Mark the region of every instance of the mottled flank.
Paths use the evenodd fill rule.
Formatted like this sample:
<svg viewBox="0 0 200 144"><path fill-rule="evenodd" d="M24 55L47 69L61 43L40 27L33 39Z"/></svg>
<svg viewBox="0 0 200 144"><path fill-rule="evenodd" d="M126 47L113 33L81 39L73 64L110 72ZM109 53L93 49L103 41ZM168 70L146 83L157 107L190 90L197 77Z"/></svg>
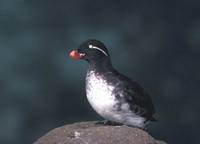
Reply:
<svg viewBox="0 0 200 144"><path fill-rule="evenodd" d="M96 125L95 122L80 122L82 123L77 123L69 125L66 125L55 129L49 132L37 140L34 144L167 144L164 142L158 141L156 140L150 135L146 132L140 129L126 126L114 126Z"/></svg>

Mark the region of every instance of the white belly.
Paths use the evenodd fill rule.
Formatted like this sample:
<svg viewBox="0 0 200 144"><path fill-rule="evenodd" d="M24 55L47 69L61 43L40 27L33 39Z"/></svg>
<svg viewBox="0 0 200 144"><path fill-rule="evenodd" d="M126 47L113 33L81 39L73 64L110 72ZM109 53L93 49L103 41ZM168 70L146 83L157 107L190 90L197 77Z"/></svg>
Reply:
<svg viewBox="0 0 200 144"><path fill-rule="evenodd" d="M114 109L114 107L116 104L115 96L112 93L114 87L108 84L100 75L96 74L92 71L91 72L87 74L86 85L86 90L87 98L89 102L93 108L97 113L105 118L107 118L113 115Z"/></svg>

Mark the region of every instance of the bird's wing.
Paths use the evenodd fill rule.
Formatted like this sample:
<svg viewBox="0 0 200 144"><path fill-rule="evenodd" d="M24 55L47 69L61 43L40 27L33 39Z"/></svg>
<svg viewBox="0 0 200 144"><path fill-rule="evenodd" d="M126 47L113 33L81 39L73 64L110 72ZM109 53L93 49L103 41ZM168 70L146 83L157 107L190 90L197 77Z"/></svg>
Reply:
<svg viewBox="0 0 200 144"><path fill-rule="evenodd" d="M138 83L131 80L125 76L120 74L118 74L118 81L116 84L114 93L115 93L117 98L121 99L123 101L128 102L129 106L130 106L130 110L131 110L135 113L141 116L143 116L150 120L154 121L155 120L152 115L155 113L155 110L150 96L144 92L144 90Z"/></svg>

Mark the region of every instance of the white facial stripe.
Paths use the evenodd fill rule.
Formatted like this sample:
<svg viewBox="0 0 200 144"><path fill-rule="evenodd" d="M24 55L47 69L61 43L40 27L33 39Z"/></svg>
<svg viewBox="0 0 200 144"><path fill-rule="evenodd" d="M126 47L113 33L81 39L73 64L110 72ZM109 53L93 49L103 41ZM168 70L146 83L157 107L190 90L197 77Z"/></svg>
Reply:
<svg viewBox="0 0 200 144"><path fill-rule="evenodd" d="M109 55L104 51L98 47L94 46L90 44L89 47L91 49L96 49L100 51L106 55L107 56Z"/></svg>

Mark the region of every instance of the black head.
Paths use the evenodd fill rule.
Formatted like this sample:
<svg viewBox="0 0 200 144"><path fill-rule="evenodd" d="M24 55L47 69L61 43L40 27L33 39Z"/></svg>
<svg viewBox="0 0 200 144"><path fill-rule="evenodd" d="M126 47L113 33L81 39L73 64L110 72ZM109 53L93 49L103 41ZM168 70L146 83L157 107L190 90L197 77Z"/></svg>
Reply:
<svg viewBox="0 0 200 144"><path fill-rule="evenodd" d="M83 59L89 61L87 62L96 61L101 61L101 60L109 58L109 54L108 51L103 43L97 40L88 40L84 42L79 46L80 47L76 50L74 50L70 53L70 57L74 58L75 59Z"/></svg>

